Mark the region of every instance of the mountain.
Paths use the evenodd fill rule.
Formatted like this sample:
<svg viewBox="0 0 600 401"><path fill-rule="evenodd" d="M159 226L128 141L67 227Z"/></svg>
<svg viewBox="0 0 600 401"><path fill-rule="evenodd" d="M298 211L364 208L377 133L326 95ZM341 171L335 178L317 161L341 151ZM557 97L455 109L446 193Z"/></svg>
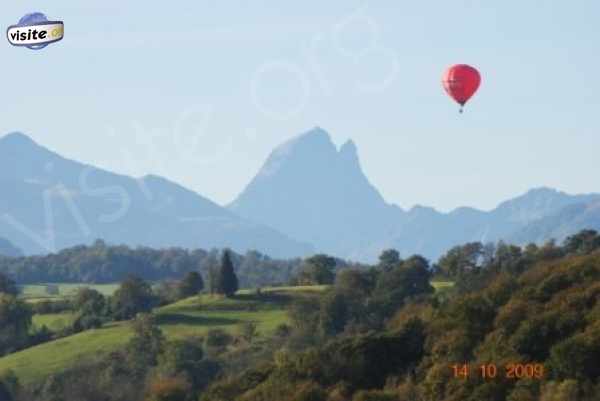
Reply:
<svg viewBox="0 0 600 401"><path fill-rule="evenodd" d="M133 178L113 173L67 159L39 145L21 133L12 133L0 139L0 186L2 195L0 199L0 236L9 239L28 254L44 253L83 243L90 243L98 237L110 243L159 247L177 246L188 247L230 247L239 251L254 249L279 257L301 256L311 252L310 245L292 239L271 228L241 218L228 210L197 194L163 178L155 176Z"/></svg>
<svg viewBox="0 0 600 401"><path fill-rule="evenodd" d="M324 130L317 127L277 147L268 158L258 173L241 194L229 206L230 210L244 217L270 226L295 238L312 243L319 249L341 256L356 257L376 239L394 227L390 217L404 214L401 210L386 203L380 194L370 183L362 171L359 161L355 144L349 140L338 150Z"/></svg>
<svg viewBox="0 0 600 401"><path fill-rule="evenodd" d="M406 218L398 224L388 243L405 254L419 253L435 259L453 246L472 241L493 242L504 240L518 244L525 244L531 242L542 242L549 236L556 236L549 228L550 224L542 222L550 216L559 215L575 205L585 205L600 200L600 195L571 195L549 188L535 188L522 195L502 203L492 211L483 211L471 208L462 207L448 213L440 213L431 208L416 207L407 212ZM578 226L564 227L563 232L567 235L578 231L579 226L589 229L590 222L587 217L582 218ZM565 235L559 235L556 239L563 239Z"/></svg>
<svg viewBox="0 0 600 401"><path fill-rule="evenodd" d="M530 223L508 238L509 240L518 243L523 243L530 241L538 243L542 243L552 239L559 241L563 241L566 237L584 229L593 229L600 232L600 200L595 200L588 202L574 203L561 209L556 213L544 217Z"/></svg>
<svg viewBox="0 0 600 401"><path fill-rule="evenodd" d="M323 129L315 128L277 147L242 193L226 208L166 179L151 175L135 179L67 159L39 145L23 134L16 133L0 138L0 237L5 238L26 254L46 253L102 238L109 243L158 247L178 246L191 248L230 247L240 252L255 249L276 257L302 256L318 251L360 261L374 261L384 248L397 248L405 257L416 252L434 260L454 245L472 241L493 242L504 240L521 244L544 241L550 238L562 239L584 228L600 228L600 194L571 195L549 188L537 188L501 204L491 212L464 207L442 214L431 207L417 206L407 211L386 202L362 171L356 145L350 140L338 148Z"/></svg>
<svg viewBox="0 0 600 401"><path fill-rule="evenodd" d="M22 256L22 252L6 239L0 238L0 256L17 257Z"/></svg>
<svg viewBox="0 0 600 401"><path fill-rule="evenodd" d="M352 259L373 261L384 248L396 248L404 255L419 253L435 260L452 246L471 241L494 242L501 240L514 240L523 243L543 239L550 235L564 236L592 224L590 212L578 214L576 219L570 208L581 207L600 200L600 194L571 195L549 188L535 188L520 196L502 203L495 210L485 211L463 207L448 213L441 213L430 207L418 206L406 211L387 203L362 172L355 143L349 141L337 149L327 132L320 128L315 128L290 140L275 149L254 178L228 208L234 212L249 219L266 224L297 239L311 243L320 251Z"/></svg>

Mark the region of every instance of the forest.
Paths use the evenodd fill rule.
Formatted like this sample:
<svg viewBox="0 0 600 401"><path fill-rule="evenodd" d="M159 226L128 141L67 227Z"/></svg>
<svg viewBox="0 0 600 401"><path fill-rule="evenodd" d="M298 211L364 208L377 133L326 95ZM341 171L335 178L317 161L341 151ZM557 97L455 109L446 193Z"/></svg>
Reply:
<svg viewBox="0 0 600 401"><path fill-rule="evenodd" d="M600 398L600 234L587 229L563 241L521 247L500 242L496 244L469 243L452 248L435 263L417 255L404 258L394 249L384 251L375 265L340 265L339 260L323 254L290 263L287 282L271 287L261 277L259 285L241 285L242 259L230 251L214 252L214 263L203 271L193 262L148 270L176 272L179 278L162 283L159 276L126 276L114 294L106 296L90 289L81 289L74 298L63 299L61 308L73 314L73 322L59 332L32 326L32 317L44 311L19 298L13 267L30 258L20 258L3 262L8 268L0 277L0 364L0 400L85 401L288 401L594 401ZM93 335L104 339L107 352L89 353L59 367L42 358L63 341L76 342ZM49 373L28 376L28 367L14 360L48 365ZM108 343L109 332L123 337L121 342ZM85 250L109 249L103 243Z"/></svg>
<svg viewBox="0 0 600 401"><path fill-rule="evenodd" d="M119 282L132 274L149 281L157 281L182 278L188 272L199 271L206 276L209 270L218 264L219 250L205 250L200 249L192 250L178 248L156 249L145 247L132 248L124 245L109 245L98 239L94 244L87 246L82 245L66 249L54 254L12 258L0 256L0 272L9 275L20 284L37 283L112 283ZM301 263L300 259L281 260L273 259L256 251L249 251L242 255L231 252L232 258L239 272L242 287L255 287L289 282L294 271Z"/></svg>

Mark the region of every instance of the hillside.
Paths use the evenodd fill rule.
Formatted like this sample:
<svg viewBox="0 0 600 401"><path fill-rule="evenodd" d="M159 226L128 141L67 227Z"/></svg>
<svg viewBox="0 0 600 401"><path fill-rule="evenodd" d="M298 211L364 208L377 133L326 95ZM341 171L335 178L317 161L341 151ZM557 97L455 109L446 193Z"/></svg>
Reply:
<svg viewBox="0 0 600 401"><path fill-rule="evenodd" d="M90 243L99 237L110 243L159 247L178 246L190 248L230 247L239 251L255 249L277 256L301 256L310 252L310 247L269 228L243 219L202 196L163 178L151 175L139 178L127 177L67 159L37 144L21 133L13 133L0 138L0 185L3 195L0 199L0 237L7 238L27 254L49 253L71 246Z"/></svg>
<svg viewBox="0 0 600 401"><path fill-rule="evenodd" d="M397 401L415 400L432 401L513 401L518 400L595 401L600 391L600 253L584 256L570 256L562 259L544 260L545 255L532 267L519 276L497 271L481 290L467 290L444 303L421 301L414 302L397 311L383 332L360 335L338 336L309 350L277 355L270 364L258 366L235 377L215 383L199 399L203 401L332 400L366 401L370 400Z"/></svg>
<svg viewBox="0 0 600 401"><path fill-rule="evenodd" d="M600 230L600 201L574 203L567 206L554 213L528 224L519 231L513 234L510 239L515 242L522 243L527 240L541 243L553 239L560 241L573 233L585 229L591 229Z"/></svg>
<svg viewBox="0 0 600 401"><path fill-rule="evenodd" d="M320 291L322 287L298 287L296 288L283 288L265 289L261 298L250 292L240 291L234 299L229 299L207 295L191 298L157 309L156 313L160 327L169 339L204 335L209 329L220 328L235 333L240 323L250 321L258 323L258 332L267 337L280 324L286 322L285 306L295 297ZM43 344L0 358L0 373L10 369L14 371L23 383L32 383L45 378L49 375L61 372L77 363L80 359L105 355L127 343L131 336L131 331L127 322L109 323L100 329L87 331ZM38 319L37 323L53 323ZM65 316L56 316L61 320Z"/></svg>

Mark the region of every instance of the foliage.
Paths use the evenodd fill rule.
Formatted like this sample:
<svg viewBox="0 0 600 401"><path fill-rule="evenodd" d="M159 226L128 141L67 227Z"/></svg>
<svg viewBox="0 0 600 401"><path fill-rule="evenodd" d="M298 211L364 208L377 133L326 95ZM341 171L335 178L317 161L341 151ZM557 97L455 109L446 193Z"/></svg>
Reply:
<svg viewBox="0 0 600 401"><path fill-rule="evenodd" d="M196 295L202 291L204 287L204 282L202 276L197 272L193 271L186 274L179 284L179 297L184 298Z"/></svg>
<svg viewBox="0 0 600 401"><path fill-rule="evenodd" d="M257 323L250 321L248 322L244 322L240 324L239 329L239 334L242 339L248 343L252 343L259 334L257 328Z"/></svg>
<svg viewBox="0 0 600 401"><path fill-rule="evenodd" d="M0 274L0 293L3 293L11 295L17 295L18 291L16 285L16 283L6 275L1 273Z"/></svg>
<svg viewBox="0 0 600 401"><path fill-rule="evenodd" d="M185 401L189 400L188 395L190 391L190 385L183 377L161 377L154 380L150 385L146 400L149 401Z"/></svg>
<svg viewBox="0 0 600 401"><path fill-rule="evenodd" d="M155 282L166 280L181 280L187 273L196 271L208 279L210 270L219 267L218 250L190 250L178 248L155 249L144 247L133 248L126 246L111 246L101 241L96 241L92 246L75 246L50 255L13 258L0 258L0 273L9 276L19 284L44 283L114 283L124 281L129 275L134 274L148 281ZM230 251L231 260L238 274L240 288L247 288L272 285L276 283L287 283L297 271L301 263L301 259L280 260L274 259L255 251L249 251L242 255Z"/></svg>
<svg viewBox="0 0 600 401"><path fill-rule="evenodd" d="M108 302L104 296L96 290L87 288L82 288L77 293L72 304L77 312L77 315L73 324L74 331L76 332L99 327L107 320L109 314L110 314Z"/></svg>
<svg viewBox="0 0 600 401"><path fill-rule="evenodd" d="M157 303L157 299L153 293L150 285L139 277L134 276L130 276L124 280L119 288L114 294L111 299L111 307L113 315L117 320L124 320L133 318L136 314L140 313L149 312Z"/></svg>
<svg viewBox="0 0 600 401"><path fill-rule="evenodd" d="M19 300L14 296L6 293L0 293L0 355L13 352L27 345L29 338L29 331L32 320L32 313L30 308L23 302Z"/></svg>
<svg viewBox="0 0 600 401"><path fill-rule="evenodd" d="M335 273L334 269L336 268L337 262L335 258L322 254L318 254L306 259L300 272L295 280L295 284L300 285L324 285L333 284L335 277Z"/></svg>
<svg viewBox="0 0 600 401"><path fill-rule="evenodd" d="M388 271L392 269L398 265L401 261L400 254L397 250L393 249L386 249L380 254L379 259L378 268L384 271Z"/></svg>
<svg viewBox="0 0 600 401"><path fill-rule="evenodd" d="M215 292L230 297L235 294L238 289L238 280L236 275L234 269L229 250L225 250L222 255L220 267L216 277L215 286Z"/></svg>
<svg viewBox="0 0 600 401"><path fill-rule="evenodd" d="M134 375L140 375L145 372L147 368L157 364L159 354L162 352L165 340L164 335L156 323L155 317L150 314L140 314L132 321L132 329L134 334L126 347L126 354Z"/></svg>
<svg viewBox="0 0 600 401"><path fill-rule="evenodd" d="M276 353L268 371L258 367L237 377L215 382L202 397L202 401L231 400L254 401L276 399L283 400L306 399L341 400L420 400L567 401L596 401L600 390L600 254L594 234L584 232L567 240L562 248L551 243L521 248L501 243L491 248L474 244L454 249L440 265L450 276L454 276L461 282L456 291L442 302L430 296L428 263L419 257L397 262L396 267L339 273L334 288L322 295L321 300L299 299L291 304L289 312L292 325L287 350ZM499 368L511 363L536 363L544 366L543 380L481 380L474 377L466 381L452 378L451 365L465 362L473 366L494 362ZM394 315L384 331L372 324L370 335L348 330L352 313L363 319L373 314ZM320 341L305 342L303 348L290 347L301 332L305 337L319 332ZM258 379L250 389L245 383L253 373ZM374 277L375 287L368 285Z"/></svg>
<svg viewBox="0 0 600 401"><path fill-rule="evenodd" d="M562 247L550 242L542 246L529 245L523 248L501 243L491 246L474 243L456 248L433 269L423 257L415 256L402 260L389 251L372 268L331 268L338 274L333 285L320 292L300 292L290 296L264 291L241 291L233 297L199 295L159 309L154 318L142 315L136 319L136 333L123 349L73 368L64 377L46 378L36 399L69 401L78 399L115 401L153 399L220 401L314 400L331 401L403 401L408 399L422 401L535 401L595 401L600 393L600 256L595 233L584 232L565 241ZM545 367L543 380L482 380L473 372L469 381L453 378L452 365L460 363L476 366L494 362L501 370L509 363L540 364ZM458 282L443 298L436 296L429 282L434 271ZM231 329L244 327L260 332L260 341L240 341L231 337ZM76 336L67 338L71 344L88 345L90 334L83 332L79 343ZM126 399L110 390L117 385L124 390ZM288 306L289 325L284 326L283 307ZM120 324L100 330L106 335L117 330ZM184 323L192 327L188 332L180 330ZM205 338L184 338L201 333ZM238 264L232 253L232 269ZM259 327L244 324L255 321ZM87 300L98 299L91 293Z"/></svg>

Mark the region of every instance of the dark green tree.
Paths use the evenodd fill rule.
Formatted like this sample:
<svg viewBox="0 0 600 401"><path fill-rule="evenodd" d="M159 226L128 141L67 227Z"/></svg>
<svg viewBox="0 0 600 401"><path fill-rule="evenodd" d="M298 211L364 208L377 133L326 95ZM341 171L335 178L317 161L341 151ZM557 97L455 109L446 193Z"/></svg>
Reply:
<svg viewBox="0 0 600 401"><path fill-rule="evenodd" d="M378 278L377 284L373 294L374 301L372 305L375 313L383 318L390 317L395 311L401 307L408 298L415 297L419 295L432 293L434 290L430 283L430 279L431 275L428 261L422 257L418 256L413 256L395 268L388 272L381 274Z"/></svg>
<svg viewBox="0 0 600 401"><path fill-rule="evenodd" d="M17 394L21 387L18 378L13 371L3 372L0 376L0 400L7 401L11 401L17 398Z"/></svg>
<svg viewBox="0 0 600 401"><path fill-rule="evenodd" d="M148 368L157 365L159 355L163 350L165 340L162 332L156 322L155 317L151 314L143 313L138 315L133 321L131 325L134 335L126 347L127 360L134 374L140 377L146 372Z"/></svg>
<svg viewBox="0 0 600 401"><path fill-rule="evenodd" d="M201 292L204 288L204 282L202 276L196 271L187 273L183 279L179 284L179 294L180 298L185 298L190 297L196 295Z"/></svg>
<svg viewBox="0 0 600 401"><path fill-rule="evenodd" d="M523 253L521 248L517 246L504 243L503 241L500 241L497 246L494 258L491 263L490 268L498 272L505 272L513 274L520 274L526 269L526 258L523 257Z"/></svg>
<svg viewBox="0 0 600 401"><path fill-rule="evenodd" d="M15 351L26 345L29 339L29 331L32 321L32 311L25 303L17 299L15 296L3 293L0 293L0 355Z"/></svg>
<svg viewBox="0 0 600 401"><path fill-rule="evenodd" d="M119 320L125 320L133 318L137 313L148 312L156 305L157 300L153 293L150 285L139 277L133 276L129 276L115 292L111 300L112 311L115 318Z"/></svg>
<svg viewBox="0 0 600 401"><path fill-rule="evenodd" d="M378 267L384 271L388 271L400 263L401 259L400 260L400 255L398 251L394 249L386 249L380 254L379 259Z"/></svg>
<svg viewBox="0 0 600 401"><path fill-rule="evenodd" d="M564 248L566 253L571 254L577 254L579 255L588 254L600 248L600 236L597 231L593 230L583 230L578 233L574 235L567 238L564 243Z"/></svg>
<svg viewBox="0 0 600 401"><path fill-rule="evenodd" d="M216 291L218 294L222 294L228 297L230 297L234 295L238 289L238 279L235 273L229 250L225 250L222 255L221 259L221 263L216 280Z"/></svg>
<svg viewBox="0 0 600 401"><path fill-rule="evenodd" d="M1 273L0 274L0 293L4 293L12 295L17 295L18 291L18 290L14 281L7 276Z"/></svg>
<svg viewBox="0 0 600 401"><path fill-rule="evenodd" d="M202 343L191 339L178 340L167 343L158 359L159 369L162 374L169 376L175 376L183 372L188 373L192 378L197 372L204 355Z"/></svg>
<svg viewBox="0 0 600 401"><path fill-rule="evenodd" d="M304 265L298 276L297 282L301 285L326 285L333 284L335 277L335 268L337 264L335 258L324 254L318 254L308 258L304 261Z"/></svg>
<svg viewBox="0 0 600 401"><path fill-rule="evenodd" d="M338 292L350 295L359 298L363 298L369 295L372 291L374 287L374 279L372 275L367 272L351 269L346 269L338 273L335 279L335 290Z"/></svg>
<svg viewBox="0 0 600 401"><path fill-rule="evenodd" d="M340 293L332 292L323 297L321 303L320 316L320 320L319 322L321 334L325 336L334 336L342 332L349 320L350 314L348 302L345 296Z"/></svg>
<svg viewBox="0 0 600 401"><path fill-rule="evenodd" d="M441 257L438 263L438 265L442 273L449 277L456 277L473 270L479 267L479 263L484 251L484 247L482 243L478 242L474 242L463 245L454 247Z"/></svg>
<svg viewBox="0 0 600 401"><path fill-rule="evenodd" d="M100 327L107 318L108 311L108 307L106 299L101 293L93 289L87 288L82 288L77 293L73 302L73 305L77 313L77 315L73 325L74 331L80 331Z"/></svg>

